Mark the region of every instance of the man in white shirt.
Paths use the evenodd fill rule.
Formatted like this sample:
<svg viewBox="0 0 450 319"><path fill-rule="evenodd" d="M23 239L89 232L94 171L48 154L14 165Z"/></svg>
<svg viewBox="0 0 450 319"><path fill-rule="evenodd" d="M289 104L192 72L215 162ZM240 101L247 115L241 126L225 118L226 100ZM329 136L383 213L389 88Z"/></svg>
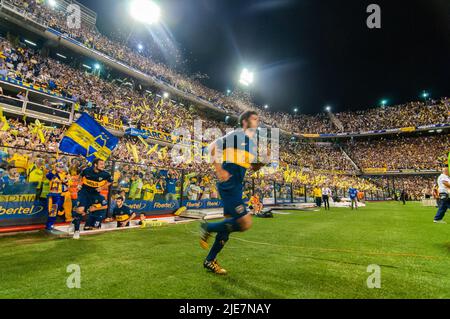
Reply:
<svg viewBox="0 0 450 319"><path fill-rule="evenodd" d="M323 188L322 189L322 199L324 203L325 207L325 210L330 210L330 207L329 200L332 196L331 188L325 187Z"/></svg>
<svg viewBox="0 0 450 319"><path fill-rule="evenodd" d="M447 209L450 208L450 200L449 196L450 192L450 186L449 167L443 168L443 173L439 176L438 181L439 198L440 198L439 204L439 208L436 216L434 219L434 223L447 224L443 220L445 216Z"/></svg>

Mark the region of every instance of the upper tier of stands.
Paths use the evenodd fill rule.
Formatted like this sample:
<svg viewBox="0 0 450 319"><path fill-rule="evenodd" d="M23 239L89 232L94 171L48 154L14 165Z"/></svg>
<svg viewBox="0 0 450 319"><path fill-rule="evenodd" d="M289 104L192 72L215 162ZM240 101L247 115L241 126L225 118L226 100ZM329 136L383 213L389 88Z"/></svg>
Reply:
<svg viewBox="0 0 450 319"><path fill-rule="evenodd" d="M438 101L432 101L428 103L416 102L385 108L375 108L358 112L345 112L334 115L341 125L336 125L336 121L332 121L327 113L314 116L267 112L259 108L243 96L235 94L229 96L208 88L185 75L177 73L166 65L152 60L152 57L127 46L125 42L117 42L103 35L93 26L87 23L82 23L81 29L69 29L66 24L65 12L57 9L53 9L42 3L32 0L19 1L1 0L6 3L26 12L26 17L43 21L48 28L74 40L80 45L104 54L118 62L165 83L170 86L176 88L182 92L191 94L197 98L213 104L220 109L234 115L248 109L257 109L261 114L265 124L274 127L278 127L291 134L314 134L316 138L315 134L329 134L346 135L350 132L361 132L385 130L389 133L393 131L408 130L422 126L424 130L433 125L450 126L449 113L449 100L445 98Z"/></svg>

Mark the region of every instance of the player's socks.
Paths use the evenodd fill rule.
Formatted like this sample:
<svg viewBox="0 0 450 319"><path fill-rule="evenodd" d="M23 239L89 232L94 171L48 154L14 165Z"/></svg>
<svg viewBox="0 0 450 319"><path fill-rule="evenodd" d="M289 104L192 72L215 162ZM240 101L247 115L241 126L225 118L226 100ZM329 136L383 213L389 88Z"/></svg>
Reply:
<svg viewBox="0 0 450 319"><path fill-rule="evenodd" d="M207 249L209 248L209 244L208 241L211 236L211 235L207 230L208 225L206 222L202 222L201 227L201 235L200 244L203 249Z"/></svg>
<svg viewBox="0 0 450 319"><path fill-rule="evenodd" d="M236 232L241 230L241 227L236 219L231 218L227 219L226 219L221 222L213 223L209 223L206 230L211 233L216 233L227 232L231 233L232 232Z"/></svg>
<svg viewBox="0 0 450 319"><path fill-rule="evenodd" d="M79 232L80 230L81 218L79 217L75 217L72 222L72 223L74 226L74 230L75 232Z"/></svg>
<svg viewBox="0 0 450 319"><path fill-rule="evenodd" d="M221 252L227 242L228 242L230 233L228 232L221 232L216 235L216 237L215 241L206 259L208 261L214 261L219 253Z"/></svg>

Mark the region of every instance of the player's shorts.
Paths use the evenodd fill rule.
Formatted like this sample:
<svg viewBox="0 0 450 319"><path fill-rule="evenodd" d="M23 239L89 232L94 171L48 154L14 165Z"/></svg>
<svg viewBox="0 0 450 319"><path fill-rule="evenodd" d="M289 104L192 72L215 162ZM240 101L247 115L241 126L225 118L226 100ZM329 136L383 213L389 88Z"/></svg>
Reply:
<svg viewBox="0 0 450 319"><path fill-rule="evenodd" d="M350 196L350 199L353 201L357 200L357 197L354 197Z"/></svg>
<svg viewBox="0 0 450 319"><path fill-rule="evenodd" d="M78 194L77 204L76 207L78 208L83 207L87 209L93 205L96 204L103 206L107 206L107 201L104 196L103 196L96 192L89 192L82 189Z"/></svg>
<svg viewBox="0 0 450 319"><path fill-rule="evenodd" d="M243 190L243 182L237 179L234 175L226 182L217 184L218 189L224 206L224 216L230 218L239 219L247 215L248 213L246 206L242 198Z"/></svg>

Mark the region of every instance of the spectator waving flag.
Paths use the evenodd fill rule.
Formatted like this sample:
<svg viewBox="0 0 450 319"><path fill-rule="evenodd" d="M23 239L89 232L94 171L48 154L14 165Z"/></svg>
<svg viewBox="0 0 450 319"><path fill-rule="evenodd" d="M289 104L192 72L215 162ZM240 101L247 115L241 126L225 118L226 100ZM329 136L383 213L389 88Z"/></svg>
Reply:
<svg viewBox="0 0 450 319"><path fill-rule="evenodd" d="M72 124L61 141L59 149L64 152L72 154L85 156L87 160L91 162L96 158L107 160L118 144L119 139L110 133L90 116L86 113L83 113L79 120Z"/></svg>

